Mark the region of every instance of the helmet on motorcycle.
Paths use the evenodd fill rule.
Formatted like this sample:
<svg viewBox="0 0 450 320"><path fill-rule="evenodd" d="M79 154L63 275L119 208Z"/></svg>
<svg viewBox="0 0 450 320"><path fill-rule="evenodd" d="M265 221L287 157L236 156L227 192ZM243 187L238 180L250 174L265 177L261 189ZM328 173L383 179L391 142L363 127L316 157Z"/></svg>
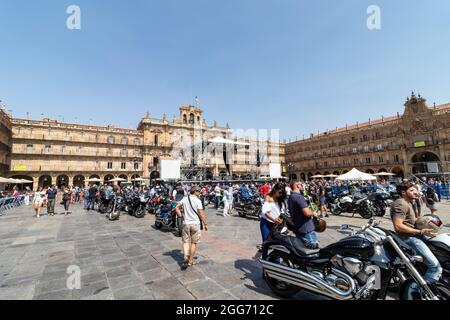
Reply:
<svg viewBox="0 0 450 320"><path fill-rule="evenodd" d="M441 226L442 222L440 218L436 215L424 215L426 216L419 217L416 221L416 228L420 230L425 229L431 229L435 232L437 232Z"/></svg>

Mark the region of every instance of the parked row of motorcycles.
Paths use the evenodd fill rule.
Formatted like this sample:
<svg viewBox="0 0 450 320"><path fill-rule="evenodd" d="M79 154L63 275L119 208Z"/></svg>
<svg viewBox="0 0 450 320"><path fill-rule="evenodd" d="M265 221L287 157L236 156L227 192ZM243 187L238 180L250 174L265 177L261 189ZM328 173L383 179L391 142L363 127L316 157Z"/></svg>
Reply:
<svg viewBox="0 0 450 320"><path fill-rule="evenodd" d="M124 192L118 193L112 191L110 192L102 192L100 195L100 201L98 207L98 211L106 216L109 220L114 221L119 219L122 211L137 218L143 218L147 211L147 204L149 200L148 196L142 192L138 192L130 190L125 190Z"/></svg>
<svg viewBox="0 0 450 320"><path fill-rule="evenodd" d="M383 217L386 213L387 208L390 207L396 197L395 194L379 190L376 192L365 193L359 192L351 193L347 191L342 192L339 196L329 198L329 205L331 213L335 215L339 215L345 212L353 214L352 217L357 214L366 219L369 219L375 216L379 217Z"/></svg>
<svg viewBox="0 0 450 320"><path fill-rule="evenodd" d="M447 300L450 296L449 290L450 286L450 234L443 234L428 241L427 245L439 260L443 269L443 275L440 281L432 283L423 278L426 268L423 263L423 258L419 256L394 233L379 227L379 223L372 217L366 226L347 237L322 249L314 250L307 249L299 239L275 228L272 236L272 240L264 243L262 257L259 261L263 267L263 277L272 291L280 297L289 298L304 290L332 299L343 300L362 300L385 299L389 289L398 288L399 298L407 300ZM283 216L287 221L290 217Z"/></svg>

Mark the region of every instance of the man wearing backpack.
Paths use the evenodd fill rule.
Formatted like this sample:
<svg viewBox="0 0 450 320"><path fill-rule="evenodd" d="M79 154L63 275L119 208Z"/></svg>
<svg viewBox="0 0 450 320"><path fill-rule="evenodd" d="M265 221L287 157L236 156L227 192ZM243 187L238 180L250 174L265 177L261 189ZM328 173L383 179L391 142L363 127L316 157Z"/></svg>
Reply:
<svg viewBox="0 0 450 320"><path fill-rule="evenodd" d="M185 197L186 193L181 183L177 183L176 188L173 190L172 197L175 200L173 201L179 202Z"/></svg>

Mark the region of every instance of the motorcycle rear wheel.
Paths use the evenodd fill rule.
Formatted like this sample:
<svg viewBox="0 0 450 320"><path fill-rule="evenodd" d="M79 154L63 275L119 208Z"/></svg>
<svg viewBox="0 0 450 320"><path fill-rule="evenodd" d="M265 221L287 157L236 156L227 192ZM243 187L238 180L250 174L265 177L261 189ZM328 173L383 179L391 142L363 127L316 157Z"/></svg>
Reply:
<svg viewBox="0 0 450 320"><path fill-rule="evenodd" d="M247 216L246 212L240 210L239 212L238 210L238 215L241 217L245 218Z"/></svg>
<svg viewBox="0 0 450 320"><path fill-rule="evenodd" d="M331 212L332 214L337 216L340 215L341 215L342 211L340 208L337 208Z"/></svg>
<svg viewBox="0 0 450 320"><path fill-rule="evenodd" d="M155 221L155 226L157 229L161 229L163 226L163 224L161 222L157 221Z"/></svg>
<svg viewBox="0 0 450 320"><path fill-rule="evenodd" d="M271 278L264 273L263 277L271 290L277 295L283 298L290 298L297 294L301 289L293 285ZM294 264L287 253L274 250L276 251L271 252L267 258L268 261L274 263L283 263L286 267L294 268Z"/></svg>

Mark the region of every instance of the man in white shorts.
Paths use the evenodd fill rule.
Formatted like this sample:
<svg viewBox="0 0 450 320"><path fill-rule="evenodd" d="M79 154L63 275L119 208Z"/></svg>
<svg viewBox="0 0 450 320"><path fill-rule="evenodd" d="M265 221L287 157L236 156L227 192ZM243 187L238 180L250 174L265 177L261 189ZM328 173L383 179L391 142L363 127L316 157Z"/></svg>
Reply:
<svg viewBox="0 0 450 320"><path fill-rule="evenodd" d="M206 232L208 230L203 208L201 201L199 198L202 190L196 186L191 189L189 196L182 199L179 203L176 209L176 212L179 217L183 216L184 221L183 224L182 236L184 259L182 270L186 270L188 266L191 266L195 264L194 259L197 244L200 240L202 227ZM183 206L183 212L179 209Z"/></svg>

